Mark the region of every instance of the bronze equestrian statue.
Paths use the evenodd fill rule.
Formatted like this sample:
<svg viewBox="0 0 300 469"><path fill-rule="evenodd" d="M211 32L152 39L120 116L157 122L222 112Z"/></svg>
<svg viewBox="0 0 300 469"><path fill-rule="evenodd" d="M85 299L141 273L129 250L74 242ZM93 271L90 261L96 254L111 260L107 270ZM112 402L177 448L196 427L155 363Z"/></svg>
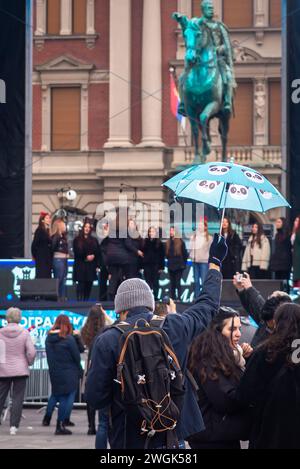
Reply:
<svg viewBox="0 0 300 469"><path fill-rule="evenodd" d="M203 0L201 4L203 14L202 18L191 18L174 12L173 17L181 26L186 47L185 62L185 69L179 80L179 89L181 100L178 112L190 120L195 148L195 164L204 163L211 150L210 123L211 119L219 118L219 131L222 143L222 160L227 162L227 145L230 121L233 113L233 98L236 85L234 70L234 55L227 27L221 22L214 20L214 6L211 0ZM202 133L202 152L200 155L199 144L199 129Z"/></svg>

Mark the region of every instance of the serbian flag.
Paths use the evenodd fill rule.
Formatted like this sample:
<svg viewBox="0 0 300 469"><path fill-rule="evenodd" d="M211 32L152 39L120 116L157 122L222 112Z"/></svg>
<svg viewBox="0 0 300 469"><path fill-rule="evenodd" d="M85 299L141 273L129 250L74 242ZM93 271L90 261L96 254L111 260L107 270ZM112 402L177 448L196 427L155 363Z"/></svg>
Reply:
<svg viewBox="0 0 300 469"><path fill-rule="evenodd" d="M175 116L180 123L183 130L185 130L186 126L186 118L178 113L178 108L181 101L180 98L179 94L175 81L173 73L170 73L170 101L172 114Z"/></svg>

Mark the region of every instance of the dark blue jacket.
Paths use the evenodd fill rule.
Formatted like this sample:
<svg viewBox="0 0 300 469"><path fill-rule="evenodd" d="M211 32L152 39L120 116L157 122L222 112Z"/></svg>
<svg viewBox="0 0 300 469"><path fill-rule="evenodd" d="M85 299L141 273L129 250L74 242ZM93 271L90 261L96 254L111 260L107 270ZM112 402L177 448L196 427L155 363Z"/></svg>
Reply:
<svg viewBox="0 0 300 469"><path fill-rule="evenodd" d="M112 449L124 449L124 434L125 416L114 398L119 394L119 386L113 382L116 377L116 364L118 359L120 332L113 328L108 330L98 337L93 350L91 365L87 380L86 395L88 402L93 408L100 409L110 406L112 413L112 426L110 442ZM217 270L210 270L205 282L203 292L195 304L188 309L181 315L170 315L166 318L163 328L168 335L183 370L186 370L189 349L193 340L206 329L219 310L222 276ZM195 394L188 379L186 379L186 390L183 409L177 431L179 440L185 439L189 436L200 432L204 429L204 425ZM140 430L128 426L126 434L126 448L144 448L145 438L140 437ZM140 318L149 319L149 312L142 308L130 312L127 319L128 323L134 323Z"/></svg>
<svg viewBox="0 0 300 469"><path fill-rule="evenodd" d="M50 377L52 388L52 394L57 395L63 395L71 393L78 390L80 377L82 373L80 353L78 345L75 338L70 335L65 338L60 338L57 332L50 333L46 340L46 350Z"/></svg>

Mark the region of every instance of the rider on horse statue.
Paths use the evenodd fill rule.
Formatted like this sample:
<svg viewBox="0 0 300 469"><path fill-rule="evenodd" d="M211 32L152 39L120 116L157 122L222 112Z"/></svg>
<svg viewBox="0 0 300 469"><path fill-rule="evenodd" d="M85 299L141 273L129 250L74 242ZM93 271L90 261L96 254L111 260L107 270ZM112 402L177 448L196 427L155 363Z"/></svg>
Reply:
<svg viewBox="0 0 300 469"><path fill-rule="evenodd" d="M234 53L230 38L228 29L224 23L214 20L214 6L212 0L203 0L201 3L201 7L203 15L198 21L199 27L204 23L211 31L218 59L219 67L224 87L223 107L223 111L232 115L233 107L233 89L237 87L234 70ZM182 87L180 85L180 90L181 102L178 110L179 114L186 116L186 112L184 103ZM175 12L174 17L181 25L183 29L187 21L187 17Z"/></svg>

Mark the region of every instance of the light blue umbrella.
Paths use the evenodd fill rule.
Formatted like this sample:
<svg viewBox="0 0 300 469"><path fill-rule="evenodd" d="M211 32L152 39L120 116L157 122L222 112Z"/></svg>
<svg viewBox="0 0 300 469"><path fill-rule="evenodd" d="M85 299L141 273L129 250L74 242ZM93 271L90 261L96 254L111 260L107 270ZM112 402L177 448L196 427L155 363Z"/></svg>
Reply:
<svg viewBox="0 0 300 469"><path fill-rule="evenodd" d="M291 207L285 199L280 193L266 178L256 171L233 163L210 163L205 165L194 166L180 173L165 183L164 185L174 191L176 198L184 198L189 199L207 204L223 210L221 225L221 232L226 208L238 209L264 213L271 209L279 207Z"/></svg>
<svg viewBox="0 0 300 469"><path fill-rule="evenodd" d="M209 163L201 165L195 165L180 173L167 182L167 186L175 192L177 191L177 186L183 179L188 181L199 180L215 181L223 183L227 183L240 185L248 187L253 187L256 189L277 194L277 190L265 177L255 170L241 165L235 164L234 162L226 163L216 162L218 163Z"/></svg>

